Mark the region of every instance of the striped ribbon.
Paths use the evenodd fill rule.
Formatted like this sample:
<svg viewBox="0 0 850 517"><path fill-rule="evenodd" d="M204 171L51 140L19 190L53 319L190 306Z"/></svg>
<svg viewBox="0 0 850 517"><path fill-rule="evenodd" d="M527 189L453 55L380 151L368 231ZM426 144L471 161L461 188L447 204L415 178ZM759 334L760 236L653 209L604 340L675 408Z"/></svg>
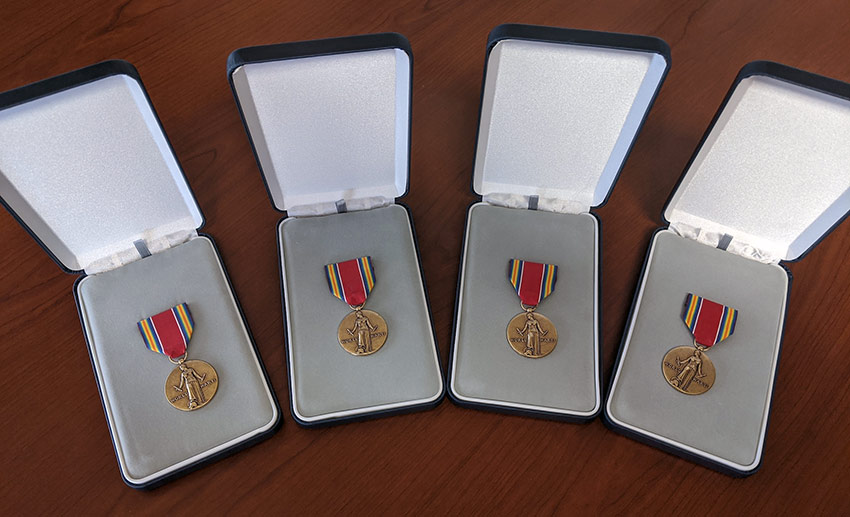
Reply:
<svg viewBox="0 0 850 517"><path fill-rule="evenodd" d="M325 266L325 272L331 294L351 305L357 306L363 304L373 288L375 283L375 275L371 257L366 256L358 258L331 264Z"/></svg>
<svg viewBox="0 0 850 517"><path fill-rule="evenodd" d="M138 322L139 329L147 348L155 352L166 355L174 359L178 358L185 353L193 332L194 325L187 303L182 303L174 307Z"/></svg>
<svg viewBox="0 0 850 517"><path fill-rule="evenodd" d="M685 311L683 315L683 320L695 338L696 343L705 347L710 347L724 340L733 334L738 316L738 310L723 305L693 294L688 294L685 304Z"/></svg>
<svg viewBox="0 0 850 517"><path fill-rule="evenodd" d="M516 259L510 259L509 264L509 280L520 298L521 302L528 306L535 306L552 293L557 279L558 266L550 264L545 264Z"/></svg>

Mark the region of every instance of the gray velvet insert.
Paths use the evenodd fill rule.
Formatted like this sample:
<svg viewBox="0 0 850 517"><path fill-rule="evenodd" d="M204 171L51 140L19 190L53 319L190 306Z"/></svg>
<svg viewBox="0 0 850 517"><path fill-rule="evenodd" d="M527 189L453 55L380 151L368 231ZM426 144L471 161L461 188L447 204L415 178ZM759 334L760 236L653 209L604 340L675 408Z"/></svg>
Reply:
<svg viewBox="0 0 850 517"><path fill-rule="evenodd" d="M269 427L277 419L277 411L225 278L223 268L209 238L198 237L178 246L116 269L84 278L77 287L81 310L115 437L119 458L128 477L137 481L161 472L184 460L206 454L213 448ZM139 320L182 303L187 302L196 326L188 348L188 358L209 362L218 372L219 386L214 398L203 408L190 412L179 411L168 404L164 394L165 380L174 367L165 356L147 350L137 327Z"/></svg>
<svg viewBox="0 0 850 517"><path fill-rule="evenodd" d="M369 210L315 217L288 218L280 226L289 342L291 361L290 379L295 413L305 420L315 421L336 416L352 416L392 406L403 407L435 400L442 391L442 379L407 211L402 206L392 205ZM337 341L338 324L351 309L330 293L324 271L324 265L367 255L372 256L376 279L375 286L364 307L377 312L387 321L388 339L380 351L368 356L353 356L346 352Z"/></svg>
<svg viewBox="0 0 850 517"><path fill-rule="evenodd" d="M615 419L649 433L653 433L734 463L745 469L756 461L769 400L769 392L774 374L789 277L780 266L756 262L679 236L668 230L655 235L652 254L644 279L643 295L634 315L634 328L621 361L621 366L609 399L609 412ZM673 347L692 344L692 337L682 320L683 304L687 293L693 293L740 310L734 334L707 352L717 371L715 384L707 393L696 396L679 393L667 384L662 376L662 358Z"/></svg>
<svg viewBox="0 0 850 517"><path fill-rule="evenodd" d="M598 407L595 325L596 319L595 287L597 252L597 220L589 214L566 214L508 208L479 204L471 208L468 217L468 237L463 264L462 296L456 337L452 387L455 394L463 398L476 398L497 405L514 404L567 414L590 413ZM516 258L559 265L557 283L554 292L539 305L538 311L552 320L558 330L559 340L553 352L544 358L533 359L520 356L506 343L506 328L510 319L521 311L519 299L507 278L508 260Z"/></svg>

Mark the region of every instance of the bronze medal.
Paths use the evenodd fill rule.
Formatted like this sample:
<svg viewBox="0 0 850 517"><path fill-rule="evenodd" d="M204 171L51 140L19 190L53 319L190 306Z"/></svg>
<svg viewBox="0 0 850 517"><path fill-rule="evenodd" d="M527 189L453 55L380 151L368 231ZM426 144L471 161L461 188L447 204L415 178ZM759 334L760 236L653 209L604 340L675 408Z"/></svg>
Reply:
<svg viewBox="0 0 850 517"><path fill-rule="evenodd" d="M507 341L515 352L525 357L536 358L541 358L552 352L557 344L558 336L555 326L547 317L534 312L533 308L527 308L525 312L518 314L511 319L507 327Z"/></svg>
<svg viewBox="0 0 850 517"><path fill-rule="evenodd" d="M355 356L368 356L380 350L387 340L388 332L387 321L376 312L363 309L364 304L375 285L375 272L370 255L326 265L324 269L331 295L349 304L352 312L345 316L338 327L338 342L345 351Z"/></svg>
<svg viewBox="0 0 850 517"><path fill-rule="evenodd" d="M210 364L199 360L186 360L189 341L193 335L194 323L186 303L181 303L175 307L139 321L137 325L147 348L152 351L164 355L177 366L167 378L165 386L165 396L170 405L182 411L191 411L199 409L209 403L217 391L219 381L217 373Z"/></svg>
<svg viewBox="0 0 850 517"><path fill-rule="evenodd" d="M690 395L700 395L711 389L716 379L716 371L713 363L706 353L708 349L732 335L736 326L738 311L732 308L693 294L687 294L683 319L685 324L693 336L693 346L678 346L668 351L662 361L662 373L667 383L679 392Z"/></svg>
<svg viewBox="0 0 850 517"><path fill-rule="evenodd" d="M166 381L165 388L165 395L171 405L182 411L191 411L199 409L209 403L216 393L218 385L218 376L216 370L208 363L198 360L179 361L177 367L171 372Z"/></svg>
<svg viewBox="0 0 850 517"><path fill-rule="evenodd" d="M698 395L706 392L713 386L716 376L715 368L712 362L704 350L697 346L679 346L668 351L663 360L662 365L663 375L668 384L678 391L690 395Z"/></svg>
<svg viewBox="0 0 850 517"><path fill-rule="evenodd" d="M386 321L376 312L355 306L353 311L344 317L338 328L338 339L340 346L349 353L356 356L363 356L375 353L383 346L387 339L388 331Z"/></svg>
<svg viewBox="0 0 850 517"><path fill-rule="evenodd" d="M541 358L551 353L557 345L558 334L554 324L546 317L535 312L537 305L552 293L557 279L558 266L515 259L510 259L508 266L509 281L519 297L523 312L514 316L507 325L506 334L508 344L519 355L530 358Z"/></svg>

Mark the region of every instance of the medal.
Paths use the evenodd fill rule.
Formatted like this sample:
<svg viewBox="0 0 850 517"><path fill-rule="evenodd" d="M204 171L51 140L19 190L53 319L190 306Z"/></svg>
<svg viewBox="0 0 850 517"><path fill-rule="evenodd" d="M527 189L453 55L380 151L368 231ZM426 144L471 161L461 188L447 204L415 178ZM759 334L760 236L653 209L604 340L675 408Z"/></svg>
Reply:
<svg viewBox="0 0 850 517"><path fill-rule="evenodd" d="M376 312L364 309L363 306L375 283L375 275L371 257L367 256L331 264L325 266L325 273L331 293L337 298L347 303L352 310L341 322L338 328L338 340L341 347L349 353L356 356L370 355L378 351L386 342L388 330L386 321Z"/></svg>
<svg viewBox="0 0 850 517"><path fill-rule="evenodd" d="M689 395L698 395L706 392L713 386L716 376L715 367L706 353L708 349L732 335L735 329L738 311L734 309L692 294L687 295L683 320L693 336L693 346L680 346L669 350L662 361L662 370L665 380L676 390Z"/></svg>
<svg viewBox="0 0 850 517"><path fill-rule="evenodd" d="M540 358L550 354L557 344L558 336L554 325L547 317L535 312L538 304L553 292L557 276L558 266L515 259L510 259L509 264L509 279L520 299L523 312L513 317L507 325L507 340L513 350L524 357Z"/></svg>
<svg viewBox="0 0 850 517"><path fill-rule="evenodd" d="M138 327L148 349L157 353L165 355L176 367L167 378L165 388L166 399L174 407L182 411L192 411L206 405L215 395L218 385L218 377L214 368L206 362L197 360L186 360L188 343L192 336L194 324L186 302L138 322Z"/></svg>

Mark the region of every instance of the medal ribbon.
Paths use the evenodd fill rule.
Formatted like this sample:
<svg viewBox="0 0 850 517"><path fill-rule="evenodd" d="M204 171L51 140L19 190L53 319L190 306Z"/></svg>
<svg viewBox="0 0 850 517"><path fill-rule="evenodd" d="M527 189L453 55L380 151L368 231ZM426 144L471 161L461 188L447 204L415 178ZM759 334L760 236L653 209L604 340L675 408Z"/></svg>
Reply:
<svg viewBox="0 0 850 517"><path fill-rule="evenodd" d="M683 320L693 335L696 343L707 348L721 342L733 334L737 320L738 310L732 308L692 294L688 294L685 304L685 311L683 315Z"/></svg>
<svg viewBox="0 0 850 517"><path fill-rule="evenodd" d="M557 279L558 266L550 264L545 264L516 259L510 259L509 264L509 279L523 304L529 306L535 306L552 293Z"/></svg>
<svg viewBox="0 0 850 517"><path fill-rule="evenodd" d="M186 303L182 303L174 307L138 322L139 329L147 348L155 352L166 355L173 359L179 358L186 353L188 343L192 336L194 324Z"/></svg>
<svg viewBox="0 0 850 517"><path fill-rule="evenodd" d="M375 283L375 275L371 257L365 256L358 258L331 264L325 266L325 271L330 291L336 297L350 305L355 306L363 304L373 288Z"/></svg>

